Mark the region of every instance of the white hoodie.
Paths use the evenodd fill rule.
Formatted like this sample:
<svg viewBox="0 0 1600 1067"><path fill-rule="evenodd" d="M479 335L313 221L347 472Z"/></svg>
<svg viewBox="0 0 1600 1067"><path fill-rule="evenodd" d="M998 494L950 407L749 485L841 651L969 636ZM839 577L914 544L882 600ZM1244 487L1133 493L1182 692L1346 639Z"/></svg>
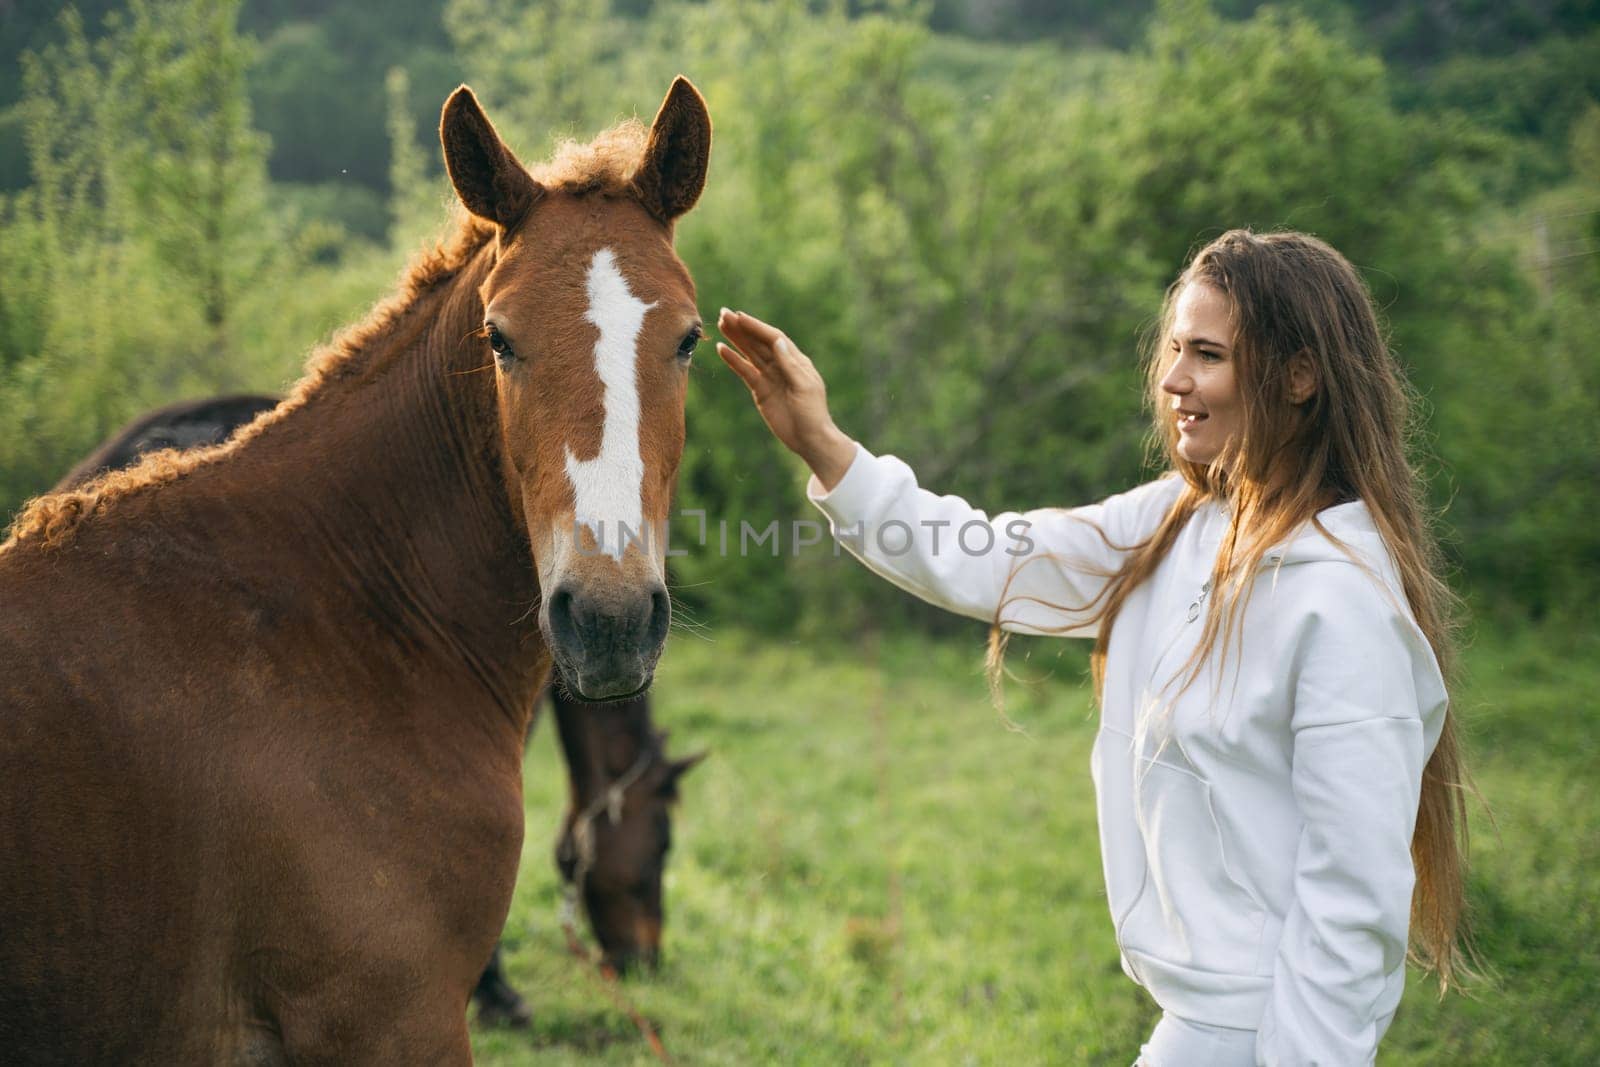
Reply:
<svg viewBox="0 0 1600 1067"><path fill-rule="evenodd" d="M1259 1064L1368 1064L1402 993L1413 871L1409 850L1423 769L1442 727L1447 697L1436 659L1408 609L1395 568L1364 502L1324 509L1317 518L1360 560L1359 565L1311 525L1267 556L1243 618L1242 640L1223 667L1215 651L1187 689L1183 670L1203 628L1211 571L1228 519L1218 502L1206 502L1190 520L1152 576L1129 594L1109 636L1100 726L1091 756L1107 894L1125 969L1166 1011L1197 1022L1255 1031ZM1153 533L1183 487L1173 475L1085 507L987 516L958 498L922 491L904 462L859 448L851 467L830 493L812 479L807 494L828 517L837 538L870 568L923 600L989 622L1005 594L1001 623L1009 631L1094 637L1088 614L1128 548Z"/></svg>

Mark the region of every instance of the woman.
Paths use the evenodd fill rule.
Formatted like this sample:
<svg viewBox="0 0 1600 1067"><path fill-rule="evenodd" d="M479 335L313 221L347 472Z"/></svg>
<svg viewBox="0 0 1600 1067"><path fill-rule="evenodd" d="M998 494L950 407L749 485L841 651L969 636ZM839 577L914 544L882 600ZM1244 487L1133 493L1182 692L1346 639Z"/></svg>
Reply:
<svg viewBox="0 0 1600 1067"><path fill-rule="evenodd" d="M1148 398L1169 471L1164 477L1087 507L988 516L956 498L922 491L904 462L871 454L834 426L817 369L781 332L748 315L723 311L719 354L744 381L773 433L812 468L808 494L866 566L931 603L993 623L990 670L997 670L1006 631L1094 638L1101 720L1092 759L1105 878L1124 969L1164 1010L1138 1062L1149 1067L1248 1064L1370 1064L1402 994L1407 946L1447 984L1458 971L1464 828L1460 763L1446 687L1451 599L1405 447L1410 401L1359 276L1341 254L1311 236L1234 230L1199 251L1169 291L1148 365Z"/></svg>

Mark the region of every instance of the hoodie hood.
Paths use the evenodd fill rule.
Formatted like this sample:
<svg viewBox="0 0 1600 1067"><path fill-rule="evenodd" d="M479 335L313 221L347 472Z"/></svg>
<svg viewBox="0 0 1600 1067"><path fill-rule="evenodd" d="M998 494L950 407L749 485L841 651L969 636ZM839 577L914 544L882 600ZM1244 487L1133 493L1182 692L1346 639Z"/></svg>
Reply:
<svg viewBox="0 0 1600 1067"><path fill-rule="evenodd" d="M1271 549L1264 558L1268 563L1284 566L1321 562L1340 562L1364 567L1382 577L1385 585L1398 590L1397 570L1391 554L1364 501L1355 500L1330 507L1317 513L1315 521L1307 521L1288 539Z"/></svg>
<svg viewBox="0 0 1600 1067"><path fill-rule="evenodd" d="M1289 539L1263 556L1263 567L1270 569L1316 563L1354 565L1376 579L1388 596L1395 610L1421 646L1428 649L1428 659L1434 659L1431 646L1415 620L1393 555L1377 528L1365 500L1354 500L1317 512L1323 530L1309 520Z"/></svg>

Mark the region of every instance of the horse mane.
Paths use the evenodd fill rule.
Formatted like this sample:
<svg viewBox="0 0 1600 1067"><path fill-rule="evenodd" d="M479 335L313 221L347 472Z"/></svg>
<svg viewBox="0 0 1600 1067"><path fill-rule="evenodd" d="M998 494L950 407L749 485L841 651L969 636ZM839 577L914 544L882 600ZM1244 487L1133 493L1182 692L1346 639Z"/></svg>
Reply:
<svg viewBox="0 0 1600 1067"><path fill-rule="evenodd" d="M629 196L648 142L649 129L636 119L628 119L603 132L589 142L565 140L558 144L549 161L528 168L530 174L546 191L578 195L593 193L615 197Z"/></svg>
<svg viewBox="0 0 1600 1067"><path fill-rule="evenodd" d="M194 471L228 457L308 401L334 380L354 376L362 365L360 356L397 324L421 300L455 278L496 235L495 225L470 215L458 204L443 236L409 261L393 294L377 303L363 319L341 330L330 341L314 349L306 361L304 374L277 408L261 416L223 444L182 451L170 449L153 452L127 469L107 472L78 487L41 496L29 501L13 520L0 553L22 542L36 542L48 550L65 545L84 522L102 513L121 498L179 480ZM562 141L548 161L529 168L529 173L547 192L612 197L628 197L648 140L648 127L631 118L603 132L590 142Z"/></svg>

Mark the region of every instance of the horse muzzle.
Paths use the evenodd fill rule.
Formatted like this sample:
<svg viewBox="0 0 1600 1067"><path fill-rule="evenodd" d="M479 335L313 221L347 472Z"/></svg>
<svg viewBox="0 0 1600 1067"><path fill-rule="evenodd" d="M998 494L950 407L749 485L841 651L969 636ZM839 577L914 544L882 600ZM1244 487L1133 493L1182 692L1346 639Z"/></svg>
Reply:
<svg viewBox="0 0 1600 1067"><path fill-rule="evenodd" d="M569 582L558 585L543 606L542 621L560 677L568 689L581 700L597 702L630 698L648 687L664 644L670 620L670 602L665 585L655 580L642 589L624 594L597 595Z"/></svg>

